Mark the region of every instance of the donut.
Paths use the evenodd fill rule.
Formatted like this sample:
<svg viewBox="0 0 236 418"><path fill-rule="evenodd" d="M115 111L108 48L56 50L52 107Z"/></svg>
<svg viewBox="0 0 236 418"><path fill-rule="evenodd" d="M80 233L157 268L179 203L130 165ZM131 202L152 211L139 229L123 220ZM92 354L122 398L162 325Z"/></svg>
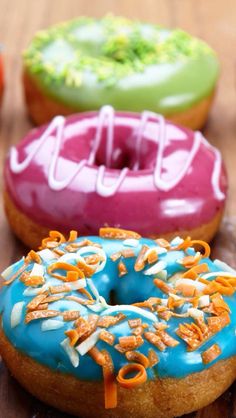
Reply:
<svg viewBox="0 0 236 418"><path fill-rule="evenodd" d="M77 112L98 110L104 105L109 104L118 110L140 112L146 109L162 114L175 122L194 129L199 129L204 125L211 105L219 73L219 65L215 52L204 42L179 29L171 30L158 26L109 15L99 19L83 17L57 25L37 33L23 55L23 80L26 102L30 117L38 125L48 122L55 116L59 114L66 116Z"/></svg>
<svg viewBox="0 0 236 418"><path fill-rule="evenodd" d="M138 114L116 112L109 106L105 106L98 112L83 113L65 118L55 117L50 124L33 130L16 147L11 149L5 165L5 208L10 225L18 237L31 248L37 248L44 236L52 229L57 229L65 233L74 228L84 235L97 235L100 226L119 227L125 229L137 230L142 236L169 238L178 235L202 239L209 241L217 231L222 215L226 196L227 182L219 151L208 143L200 132L194 132L171 123L159 115L149 112Z"/></svg>
<svg viewBox="0 0 236 418"><path fill-rule="evenodd" d="M76 231L71 231L68 240L59 232L53 231L43 240L39 251L31 250L28 255L9 267L2 273L4 284L0 294L1 327L0 332L0 353L14 377L30 392L41 400L66 412L85 418L127 418L131 416L139 418L170 418L180 416L203 407L212 402L230 386L236 377L236 302L235 298L236 282L236 271L220 260L210 260L210 246L205 241L175 238L170 242L164 239L151 240L143 238L136 232L113 228L101 228L98 236L77 237Z"/></svg>
<svg viewBox="0 0 236 418"><path fill-rule="evenodd" d="M0 52L0 104L1 106L3 96L4 86L3 65L3 61L1 51Z"/></svg>

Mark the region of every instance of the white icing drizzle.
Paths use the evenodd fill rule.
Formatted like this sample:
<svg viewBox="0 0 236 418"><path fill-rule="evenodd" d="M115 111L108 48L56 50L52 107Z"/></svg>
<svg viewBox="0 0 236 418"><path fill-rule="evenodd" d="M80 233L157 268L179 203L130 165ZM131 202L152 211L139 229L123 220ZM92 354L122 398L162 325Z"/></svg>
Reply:
<svg viewBox="0 0 236 418"><path fill-rule="evenodd" d="M129 170L129 167L124 167L113 184L105 185L104 183L106 166L108 169L111 165L114 140L115 113L113 108L107 105L101 108L98 117L98 122L94 140L91 151L87 159L81 160L74 171L63 180L56 180L56 169L65 127L65 118L61 116L55 117L40 138L34 150L20 163L18 159L18 150L13 146L10 151L10 168L13 173L18 174L24 171L30 164L34 157L46 141L53 135L55 142L54 149L49 167L48 180L48 184L51 189L57 191L65 189L86 165L94 165L96 160L96 155L102 140L102 133L105 126L106 128L106 165L99 166L97 170L96 187L96 192L101 196L106 197L114 195L119 189ZM163 116L148 111L144 111L141 116L140 122L136 136L136 162L132 170L139 170L140 166L141 151L145 128L149 120L153 119L157 122L158 126L156 141L158 145L156 157L156 162L153 175L154 183L157 189L164 191L169 191L178 185L183 179L188 172L202 142L203 144L214 153L215 158L211 181L215 197L218 201L225 198L224 194L220 189L220 178L222 161L220 152L206 141L200 132L195 132L193 144L186 161L179 173L173 180L165 181L162 177L164 154L167 140L166 129L166 122Z"/></svg>
<svg viewBox="0 0 236 418"><path fill-rule="evenodd" d="M137 157L137 163L136 167L139 168L141 148L144 131L147 123L150 118L154 119L159 123L159 127L157 135L157 143L159 144L158 151L156 157L156 163L154 171L154 182L157 189L164 191L168 191L175 187L184 177L188 171L195 156L200 147L201 139L200 133L196 132L194 137L193 146L190 152L187 160L179 174L171 181L164 181L161 176L162 170L162 166L164 153L166 146L167 137L166 132L166 123L165 119L162 115L158 115L153 112L144 111L141 117L141 121L137 137L137 145L136 149Z"/></svg>

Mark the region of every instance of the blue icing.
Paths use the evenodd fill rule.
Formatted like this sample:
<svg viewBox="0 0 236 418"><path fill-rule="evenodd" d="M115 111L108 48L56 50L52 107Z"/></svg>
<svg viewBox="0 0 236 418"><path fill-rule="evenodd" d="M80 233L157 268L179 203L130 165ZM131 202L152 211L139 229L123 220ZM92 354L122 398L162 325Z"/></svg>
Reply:
<svg viewBox="0 0 236 418"><path fill-rule="evenodd" d="M89 380L93 379L98 380L102 379L102 370L89 355L80 356L80 363L78 367L73 366L68 355L60 344L65 338L65 331L73 328L73 322L63 322L63 326L57 330L41 331L41 324L46 319L35 320L26 325L23 319L26 313L26 306L34 296L23 295L26 287L18 278L9 286L5 286L0 295L0 310L2 314L2 323L5 334L12 344L19 350L25 353L37 361L55 370L72 374L81 379ZM175 332L181 322L193 322L193 318L172 318L168 323L167 333L180 342L175 348L168 347L162 352L144 338L144 344L137 350L146 355L151 347L156 352L160 361L155 367L147 369L148 377L152 380L157 374L161 377L170 376L180 378L194 372L200 371L212 365L216 361L230 357L236 353L235 335L236 323L236 310L235 297L224 297L231 310L231 323L215 335L200 348L192 352L187 351L186 343L177 336ZM117 268L119 260L114 262L109 258L112 254L125 249L132 248L123 245L123 241L117 240L103 239L99 237L85 237L96 243L100 243L107 256L107 260L104 270L93 275L92 280L98 291L109 303L110 291L114 291L116 304L126 305L143 301L151 297L168 298L153 283L153 275L145 275L144 273L150 265L140 272L134 272L135 257L123 259L128 272L125 276L119 278ZM120 312L126 314L126 319L107 329L115 335L115 341L117 345L119 337L131 335L131 330L128 323L129 319L141 318L143 323L147 324L150 331L154 331L152 315L148 310L133 308L137 311L133 311L128 307L105 307L99 312L94 312L88 307L73 301L64 299L49 304L49 309L62 310L79 310L82 317L87 319L88 315L95 313L99 315L114 315ZM166 263L167 278L178 272L186 271L178 262L186 254L182 251L172 251L158 255L158 260ZM108 350L113 360L116 372L127 362L126 357L117 350L100 339L97 343L98 349L104 349ZM222 352L216 360L208 365L203 365L201 354L214 343L218 343ZM14 304L24 300L22 320L15 328L11 328L11 314ZM157 246L154 241L146 239L140 239L138 247L132 247L136 257L144 244L150 247ZM52 277L45 273L46 282L53 286L63 284L60 280ZM199 263L207 263L211 272L220 270L210 259L204 258ZM22 266L24 261L20 260L12 266L12 275ZM82 297L82 294L74 290L70 294ZM186 305L178 311L185 312L190 305ZM196 252L192 249L188 249L187 253L192 255ZM43 263L46 267L56 260ZM59 247L63 249L67 244L63 244ZM52 318L62 321L62 317ZM82 236L77 242L84 240ZM31 263L28 269L33 268ZM75 264L72 259L71 264ZM87 285L86 289L90 290Z"/></svg>

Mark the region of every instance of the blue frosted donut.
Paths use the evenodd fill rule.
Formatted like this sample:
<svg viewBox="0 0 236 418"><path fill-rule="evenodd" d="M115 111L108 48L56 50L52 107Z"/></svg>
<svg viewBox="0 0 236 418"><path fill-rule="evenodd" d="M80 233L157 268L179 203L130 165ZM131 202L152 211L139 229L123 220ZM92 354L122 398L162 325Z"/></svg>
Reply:
<svg viewBox="0 0 236 418"><path fill-rule="evenodd" d="M142 238L134 232L110 228L101 228L99 237L78 237L73 230L67 242L62 234L52 231L38 252L30 251L28 255L5 270L2 275L5 281L0 299L0 306L2 318L2 329L0 339L0 352L14 376L35 395L60 408L79 415L92 417L99 411L99 416L109 416L107 409L116 407L116 393L118 387L118 405L114 416L121 417L126 394L131 390L132 396L148 387L149 382L183 381L191 376L197 376L235 359L236 348L236 306L235 302L236 272L219 260L212 261L209 257L210 251L207 243L176 238L169 243L161 239L156 241ZM45 398L36 391L28 378L28 385L22 376L18 376L13 357L9 358L9 346L14 352L48 371L62 377L68 376L84 384L105 385L105 407L97 402L88 416L78 401L77 410ZM135 416L145 417L156 411L158 416L174 416L180 410L173 408L168 412L160 405L150 405L150 414L144 411ZM235 378L236 362L230 369L230 376L226 373L227 379L212 397L218 396ZM189 408L183 404L181 414L202 406L201 398L198 403L189 403Z"/></svg>

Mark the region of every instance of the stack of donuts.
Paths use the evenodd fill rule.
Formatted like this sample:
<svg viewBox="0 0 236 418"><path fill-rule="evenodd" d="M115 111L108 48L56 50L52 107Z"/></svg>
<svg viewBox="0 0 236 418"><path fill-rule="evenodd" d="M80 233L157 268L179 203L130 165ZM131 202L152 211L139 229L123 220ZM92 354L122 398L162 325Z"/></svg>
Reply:
<svg viewBox="0 0 236 418"><path fill-rule="evenodd" d="M2 272L3 284L0 294L0 353L12 374L28 391L46 403L82 418L129 418L174 418L206 406L223 393L235 381L236 371L235 327L236 323L236 271L221 260L211 260L209 243L217 232L223 215L227 193L227 176L220 151L208 142L200 131L206 121L216 87L219 65L215 52L204 42L180 30L169 30L158 26L109 15L101 19L79 18L37 33L23 55L23 82L27 108L32 121L38 125L7 153L4 169L4 202L6 215L13 232L31 251ZM0 95L2 90L2 70L0 66Z"/></svg>

